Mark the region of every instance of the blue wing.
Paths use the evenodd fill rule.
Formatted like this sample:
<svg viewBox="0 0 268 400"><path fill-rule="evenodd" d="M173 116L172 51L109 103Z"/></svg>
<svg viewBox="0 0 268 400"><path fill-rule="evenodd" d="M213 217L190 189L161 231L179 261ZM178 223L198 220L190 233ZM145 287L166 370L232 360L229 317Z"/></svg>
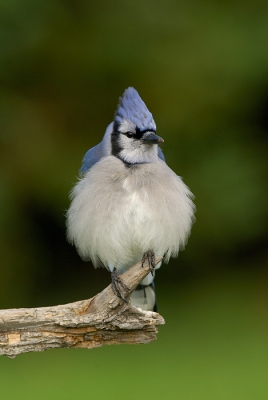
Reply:
<svg viewBox="0 0 268 400"><path fill-rule="evenodd" d="M80 170L80 174L83 175L95 164L101 159L104 157L109 156L111 153L111 135L113 128L113 123L111 123L107 128L104 136L102 141L99 144L88 150L83 159L83 163L81 168Z"/></svg>
<svg viewBox="0 0 268 400"><path fill-rule="evenodd" d="M158 147L158 156L161 160L165 162L165 158L163 153L160 147Z"/></svg>
<svg viewBox="0 0 268 400"><path fill-rule="evenodd" d="M83 163L81 168L80 171L81 174L85 174L89 169L103 157L104 157L104 154L102 154L101 143L99 143L99 144L88 150L85 155L83 159Z"/></svg>

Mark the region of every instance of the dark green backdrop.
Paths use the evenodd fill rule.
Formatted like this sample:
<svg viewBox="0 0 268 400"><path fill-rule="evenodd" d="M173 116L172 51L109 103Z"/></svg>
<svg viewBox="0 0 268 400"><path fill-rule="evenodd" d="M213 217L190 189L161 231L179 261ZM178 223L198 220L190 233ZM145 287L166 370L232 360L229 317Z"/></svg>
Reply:
<svg viewBox="0 0 268 400"><path fill-rule="evenodd" d="M19 356L16 360L0 358L0 387L3 398L14 399L136 399L251 400L268 399L268 297L267 293L268 173L268 1L242 1L108 0L0 0L0 231L1 254L0 285L0 308L45 306L88 298L109 283L109 274L81 261L74 250L65 240L65 211L69 206L68 193L75 182L85 151L100 141L108 124L112 121L118 98L129 85L136 88L154 116L159 134L165 141L163 148L168 164L181 176L196 196L197 219L185 251L158 272L156 279L159 308L167 323L160 329L157 342L144 346L117 346L91 350L61 350Z"/></svg>

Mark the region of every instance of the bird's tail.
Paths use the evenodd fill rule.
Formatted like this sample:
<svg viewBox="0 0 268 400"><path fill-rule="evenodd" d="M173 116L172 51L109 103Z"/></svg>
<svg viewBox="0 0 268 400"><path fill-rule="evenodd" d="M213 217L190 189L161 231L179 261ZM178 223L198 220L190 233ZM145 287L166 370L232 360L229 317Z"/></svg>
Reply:
<svg viewBox="0 0 268 400"><path fill-rule="evenodd" d="M151 283L147 285L139 284L137 287L133 292L130 297L131 304L142 309L142 310L149 311L157 311L157 305L155 291L155 287L154 282L151 282Z"/></svg>

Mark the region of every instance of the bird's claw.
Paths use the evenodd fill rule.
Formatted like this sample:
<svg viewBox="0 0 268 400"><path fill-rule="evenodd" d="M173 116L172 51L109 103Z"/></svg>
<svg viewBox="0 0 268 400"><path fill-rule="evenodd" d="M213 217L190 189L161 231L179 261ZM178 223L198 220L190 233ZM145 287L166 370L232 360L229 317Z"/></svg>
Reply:
<svg viewBox="0 0 268 400"><path fill-rule="evenodd" d="M120 275L117 271L116 268L114 268L111 274L112 283L112 287L114 294L120 298L125 302L128 303L128 302L123 295L120 289L119 285L124 289L127 291L129 291L129 289L124 283L120 277Z"/></svg>
<svg viewBox="0 0 268 400"><path fill-rule="evenodd" d="M155 260L155 255L153 251L151 249L143 254L142 263L142 267L143 267L147 259L149 266L150 270L152 275L154 276Z"/></svg>

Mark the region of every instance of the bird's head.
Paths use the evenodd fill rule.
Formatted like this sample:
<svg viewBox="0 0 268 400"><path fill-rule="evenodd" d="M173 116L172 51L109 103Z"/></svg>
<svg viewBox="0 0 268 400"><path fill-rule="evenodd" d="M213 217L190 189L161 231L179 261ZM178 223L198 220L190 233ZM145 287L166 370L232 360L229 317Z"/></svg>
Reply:
<svg viewBox="0 0 268 400"><path fill-rule="evenodd" d="M112 154L120 159L127 164L131 165L154 162L158 161L158 144L164 141L163 139L156 135L156 125L152 115L141 98L138 93L133 87L129 87L123 94L122 98L120 98L113 125L113 131L111 136Z"/></svg>

